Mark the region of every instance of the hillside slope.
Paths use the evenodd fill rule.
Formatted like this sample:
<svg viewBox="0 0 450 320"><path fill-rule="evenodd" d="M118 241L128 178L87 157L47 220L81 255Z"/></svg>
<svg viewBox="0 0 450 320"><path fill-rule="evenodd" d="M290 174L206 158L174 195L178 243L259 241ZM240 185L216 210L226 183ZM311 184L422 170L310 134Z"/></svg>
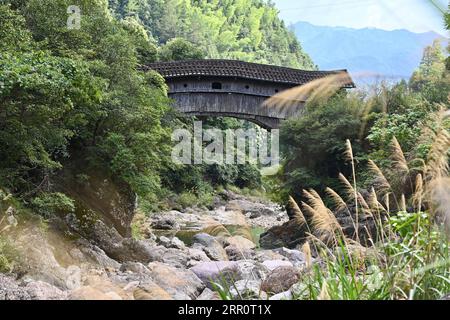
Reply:
<svg viewBox="0 0 450 320"><path fill-rule="evenodd" d="M245 1L241 0L207 1L185 0L142 0L138 1L120 0L109 0L110 7L119 19L125 19L134 18L144 25L147 31L159 44L163 44L176 37L183 38L192 42L205 51L208 58L218 58L233 59L309 69L313 69L314 65L309 57L304 51L293 33L288 30L284 23L278 16L278 12L274 5L268 2L260 0Z"/></svg>

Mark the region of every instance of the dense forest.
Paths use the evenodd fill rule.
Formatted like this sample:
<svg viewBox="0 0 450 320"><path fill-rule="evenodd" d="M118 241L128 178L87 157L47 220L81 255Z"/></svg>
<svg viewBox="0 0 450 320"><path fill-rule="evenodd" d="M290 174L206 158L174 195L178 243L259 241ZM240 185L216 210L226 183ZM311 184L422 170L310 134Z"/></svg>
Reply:
<svg viewBox="0 0 450 320"><path fill-rule="evenodd" d="M110 5L118 18L130 22L137 21L144 26L151 39L159 44L167 44L180 38L188 40L201 50L207 58L216 58L233 59L309 69L315 68L313 62L302 49L294 34L286 29L283 21L279 19L277 10L273 4L259 0L246 1L242 0L208 1L177 0L163 1L127 1L129 0L119 1L109 0ZM175 59L177 57L163 54L160 58L161 60Z"/></svg>
<svg viewBox="0 0 450 320"><path fill-rule="evenodd" d="M287 237L302 236L294 242L306 257L307 274L302 293L292 298L313 299L381 299L438 298L450 292L448 243L445 232L449 209L448 153L450 146L448 111L450 107L450 81L448 51L438 41L425 49L422 61L410 80L392 84L383 83L366 90L313 92L301 116L286 120L281 127L282 164L276 176L263 177L255 164L186 166L171 161L171 133L176 128L192 128L194 119L183 116L174 110L163 78L155 71L144 72L142 67L151 62L212 58L232 59L312 70L318 69L294 35L278 16L278 11L270 1L258 0L0 0L0 272L8 270L15 257L2 234L2 214L14 209L47 221L74 213L86 225L103 204L88 208L86 192L110 181L114 186L110 194L120 194L145 217L162 210L193 208L214 208L215 197L228 191L262 196L286 208L290 219L285 225ZM224 129L256 126L236 118L204 119L204 126ZM81 8L81 29L67 28L67 7L75 4ZM385 274L386 281L379 281L368 290L367 278ZM227 290L219 290L221 298L230 298ZM311 266L311 256L324 263ZM138 239L145 236L133 229L133 236ZM450 30L450 16L445 13L446 25ZM403 274L405 268L419 271Z"/></svg>
<svg viewBox="0 0 450 320"><path fill-rule="evenodd" d="M28 199L43 197L45 202L50 202L52 175L73 159L86 159L88 167L100 167L109 175L124 182L145 199L155 199L159 192L190 190L197 194L211 192L211 187L202 183L206 174L212 182L237 184L244 187L259 179L255 168L248 166L207 167L201 168L174 168L169 159L171 126L175 125L171 119L178 117L170 111L164 83L157 74L139 72L137 67L151 62L211 57L222 57L308 68L314 68L310 58L302 51L299 43L278 18L274 6L258 1L197 2L185 1L111 1L109 5L104 1L81 1L83 29L70 31L66 27L68 1L3 1L2 10L2 94L3 98L1 174L4 188ZM222 126L236 126L236 121L218 119ZM30 79L29 68L35 68L37 72ZM63 194L53 193L59 200Z"/></svg>

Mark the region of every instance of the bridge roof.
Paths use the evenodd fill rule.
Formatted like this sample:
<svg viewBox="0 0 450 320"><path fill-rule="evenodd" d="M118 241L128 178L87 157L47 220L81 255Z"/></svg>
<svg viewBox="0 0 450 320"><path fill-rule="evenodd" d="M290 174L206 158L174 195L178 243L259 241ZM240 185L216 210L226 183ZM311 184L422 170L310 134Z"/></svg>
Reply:
<svg viewBox="0 0 450 320"><path fill-rule="evenodd" d="M144 69L151 69L157 71L165 78L183 78L195 76L228 77L239 78L263 81L301 85L320 78L339 73L344 73L348 74L347 70L323 71L310 71L270 65L259 64L233 60L204 59L206 60L192 60L168 62L158 62L147 65ZM346 88L352 88L356 86L350 80L350 83L343 83L342 86Z"/></svg>

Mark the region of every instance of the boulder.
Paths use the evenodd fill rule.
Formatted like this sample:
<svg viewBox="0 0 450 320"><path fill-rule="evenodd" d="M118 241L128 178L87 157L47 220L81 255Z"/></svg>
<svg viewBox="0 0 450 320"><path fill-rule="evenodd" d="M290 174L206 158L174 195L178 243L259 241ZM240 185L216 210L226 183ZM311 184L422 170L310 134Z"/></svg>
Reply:
<svg viewBox="0 0 450 320"><path fill-rule="evenodd" d="M153 261L157 258L153 251L154 246L152 242L147 240L138 240L131 238L125 238L121 244L125 251L121 251L119 257L118 261L135 261L139 262L146 263Z"/></svg>
<svg viewBox="0 0 450 320"><path fill-rule="evenodd" d="M202 262L208 262L212 260L206 255L206 253L202 250L200 249L190 248L188 250L188 255L189 259L187 263L187 267L190 268Z"/></svg>
<svg viewBox="0 0 450 320"><path fill-rule="evenodd" d="M67 293L63 291L56 287L44 282L40 281L32 281L27 284L25 288L30 296L31 300L65 300L67 297Z"/></svg>
<svg viewBox="0 0 450 320"><path fill-rule="evenodd" d="M168 248L162 253L162 257L160 261L163 262L168 265L172 266L176 268L186 268L188 263L190 260L189 252L186 250L181 250L173 248Z"/></svg>
<svg viewBox="0 0 450 320"><path fill-rule="evenodd" d="M160 230L178 230L181 228L180 227L178 223L174 217L166 216L160 216L156 218L158 219L153 220L151 225L153 229Z"/></svg>
<svg viewBox="0 0 450 320"><path fill-rule="evenodd" d="M123 237L131 237L131 223L135 215L136 203L136 194L133 192L128 184L112 180L109 174L97 169L88 170L89 166L86 166L82 156L78 157L75 156L70 163L65 163L64 169L60 171L54 180L56 189L61 191L74 200L75 206L75 213L78 218L86 222L86 226L93 220L99 219L110 228L114 228ZM87 176L89 180L80 183L78 178L80 174Z"/></svg>
<svg viewBox="0 0 450 320"><path fill-rule="evenodd" d="M287 262L287 258L280 254L272 250L258 250L255 255L255 260L261 262L269 260L286 260Z"/></svg>
<svg viewBox="0 0 450 320"><path fill-rule="evenodd" d="M230 293L232 298L236 300L267 300L267 294L261 290L261 282L257 280L239 280L233 284L233 285L230 289Z"/></svg>
<svg viewBox="0 0 450 320"><path fill-rule="evenodd" d="M253 242L241 236L234 236L232 237L228 237L223 240L225 250L229 259L234 261L246 259L251 259L254 255L254 250L256 246Z"/></svg>
<svg viewBox="0 0 450 320"><path fill-rule="evenodd" d="M144 265L141 263L137 262L133 262L129 261L130 262L125 262L121 265L120 270L122 272L126 272L142 274L150 274L150 272L148 268Z"/></svg>
<svg viewBox="0 0 450 320"><path fill-rule="evenodd" d="M61 266L55 255L55 247L50 244L44 231L35 226L30 225L26 232L19 232L14 238L14 243L15 249L19 252L22 259L21 264L24 270L22 270L29 278L38 281L42 281L63 289L67 289L66 278L67 280L67 273L65 268Z"/></svg>
<svg viewBox="0 0 450 320"><path fill-rule="evenodd" d="M32 298L27 290L23 286L19 286L19 283L13 277L4 275L5 274L0 273L0 300L29 300Z"/></svg>
<svg viewBox="0 0 450 320"><path fill-rule="evenodd" d="M239 273L239 277L240 279L249 280L261 280L265 279L270 272L270 270L265 266L261 263L251 260L241 260L236 262L237 264L237 268Z"/></svg>
<svg viewBox="0 0 450 320"><path fill-rule="evenodd" d="M305 226L299 226L295 219L290 220L282 225L273 227L266 232L260 235L260 244L261 248L268 249L274 249L282 247L295 248L296 246L305 242L307 237L306 233L307 231Z"/></svg>
<svg viewBox="0 0 450 320"><path fill-rule="evenodd" d="M265 266L265 267L272 271L280 267L293 267L293 265L290 261L280 260L266 260L261 263Z"/></svg>
<svg viewBox="0 0 450 320"><path fill-rule="evenodd" d="M274 209L269 207L265 204L260 203L243 199L237 200L232 200L227 203L225 210L233 211L233 210L237 211L241 211L245 214L249 214L250 218L254 218L258 217L262 215L274 215L276 214Z"/></svg>
<svg viewBox="0 0 450 320"><path fill-rule="evenodd" d="M290 261L296 264L304 264L306 263L306 259L304 253L298 250L294 250L288 249L283 247L275 250L274 251L285 257Z"/></svg>
<svg viewBox="0 0 450 320"><path fill-rule="evenodd" d="M188 250L189 258L192 260L200 262L207 262L212 260L206 255L206 253L202 250L194 248L189 248Z"/></svg>
<svg viewBox="0 0 450 320"><path fill-rule="evenodd" d="M123 238L116 229L108 226L101 220L96 220L87 225L81 222L78 218L73 215L68 215L66 218L70 227L84 237L100 248L111 258L119 262L132 261L147 263L158 259L153 250L154 244L151 240L138 240L131 238Z"/></svg>
<svg viewBox="0 0 450 320"><path fill-rule="evenodd" d="M281 292L270 297L269 300L279 301L280 300L293 300L293 295L291 291L289 290L287 291Z"/></svg>
<svg viewBox="0 0 450 320"><path fill-rule="evenodd" d="M71 300L121 300L120 296L119 296L114 292L112 291L105 293L98 289L90 286L84 286L74 290L69 294L68 299Z"/></svg>
<svg viewBox="0 0 450 320"><path fill-rule="evenodd" d="M268 276L262 283L261 288L264 291L268 293L275 294L280 293L286 291L299 281L299 273L297 269L293 267L279 267L272 271Z"/></svg>
<svg viewBox="0 0 450 320"><path fill-rule="evenodd" d="M167 248L169 248L171 244L171 240L168 238L164 236L160 236L158 240L159 240L159 244Z"/></svg>
<svg viewBox="0 0 450 320"><path fill-rule="evenodd" d="M204 233L198 233L193 238L194 245L193 246L194 248L203 250L210 259L215 261L219 261L228 260L228 256L225 250L222 246L220 242L214 237L208 234Z"/></svg>
<svg viewBox="0 0 450 320"><path fill-rule="evenodd" d="M231 246L229 245L234 246L239 248L242 250L252 250L256 248L256 244L251 241L243 237L238 235L239 236L234 236L225 238L223 241L224 243L224 247Z"/></svg>
<svg viewBox="0 0 450 320"><path fill-rule="evenodd" d="M170 244L170 248L174 248L176 249L183 250L187 247L186 246L183 241L182 241L178 238L177 237L173 237L171 240Z"/></svg>
<svg viewBox="0 0 450 320"><path fill-rule="evenodd" d="M106 255L105 251L97 246L90 243L85 239L81 238L76 241L77 248L73 248L70 252L71 256L80 263L88 261L93 264L104 268L119 269L121 264Z"/></svg>
<svg viewBox="0 0 450 320"><path fill-rule="evenodd" d="M195 273L190 270L182 270L157 262L153 262L148 265L151 277L155 283L169 293L174 300L194 300L202 292L205 286L201 280L197 277Z"/></svg>
<svg viewBox="0 0 450 320"><path fill-rule="evenodd" d="M127 284L137 281L141 283L151 280L150 275L127 272L123 273L119 271L112 273L108 273L101 270L89 270L83 277L83 283L84 287L91 287L85 291L88 293L97 293L98 290L101 293L97 299L101 300L105 299L110 300L129 300L133 298L131 287L134 287L134 283L127 288ZM77 293L78 289L71 291ZM84 290L80 291L84 293Z"/></svg>
<svg viewBox="0 0 450 320"><path fill-rule="evenodd" d="M211 290L212 289L206 288L205 288L202 293L198 296L196 300L210 301L213 300L220 300L220 297L218 293Z"/></svg>
<svg viewBox="0 0 450 320"><path fill-rule="evenodd" d="M82 272L79 266L71 265L66 270L66 285L67 289L72 290L80 287L81 285L81 276Z"/></svg>
<svg viewBox="0 0 450 320"><path fill-rule="evenodd" d="M227 255L229 260L234 261L242 260L251 259L255 256L255 251L250 249L242 249L239 247L232 245L230 245L225 248L225 251Z"/></svg>
<svg viewBox="0 0 450 320"><path fill-rule="evenodd" d="M213 283L224 284L230 285L234 282L242 279L242 275L240 271L239 266L237 262L227 261L214 261L210 262L203 262L196 265L190 269L209 289L214 289Z"/></svg>
<svg viewBox="0 0 450 320"><path fill-rule="evenodd" d="M182 250L186 248L186 246L179 238L175 237L171 238L171 239L165 236L160 236L158 240L159 244L167 248L173 248L177 249Z"/></svg>
<svg viewBox="0 0 450 320"><path fill-rule="evenodd" d="M162 288L153 282L149 281L149 282L142 284L133 292L133 296L135 300L173 300L170 294Z"/></svg>

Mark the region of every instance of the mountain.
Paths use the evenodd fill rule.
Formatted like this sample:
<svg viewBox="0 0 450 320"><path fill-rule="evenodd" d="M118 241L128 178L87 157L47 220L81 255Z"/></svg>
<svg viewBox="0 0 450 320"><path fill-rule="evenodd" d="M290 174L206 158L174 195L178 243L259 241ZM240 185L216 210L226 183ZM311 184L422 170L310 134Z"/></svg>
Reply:
<svg viewBox="0 0 450 320"><path fill-rule="evenodd" d="M316 26L306 22L299 22L293 25L293 29L296 35L301 42L304 49L312 58L315 63L323 70L332 69L348 69L359 83L373 82L378 78L386 78L394 80L408 79L419 64L425 47L432 44L434 40L440 38L444 40L442 36L434 32L416 33L405 30L388 31L374 28L356 29L341 27ZM359 73L365 76L358 77ZM372 77L366 77L369 73Z"/></svg>

